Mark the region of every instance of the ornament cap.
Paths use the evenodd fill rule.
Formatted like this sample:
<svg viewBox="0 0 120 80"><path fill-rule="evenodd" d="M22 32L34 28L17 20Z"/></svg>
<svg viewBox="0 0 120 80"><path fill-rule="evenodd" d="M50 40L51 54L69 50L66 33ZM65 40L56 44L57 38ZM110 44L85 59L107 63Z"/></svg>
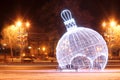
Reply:
<svg viewBox="0 0 120 80"><path fill-rule="evenodd" d="M67 29L67 31L72 30L77 27L76 23L74 19L75 18L72 18L71 12L67 9L66 9L61 12L61 16Z"/></svg>

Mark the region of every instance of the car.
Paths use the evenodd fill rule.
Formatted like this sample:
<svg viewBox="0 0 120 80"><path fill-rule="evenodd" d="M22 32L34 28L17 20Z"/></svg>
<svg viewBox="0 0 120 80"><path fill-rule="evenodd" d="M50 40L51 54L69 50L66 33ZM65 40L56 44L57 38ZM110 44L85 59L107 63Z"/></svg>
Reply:
<svg viewBox="0 0 120 80"><path fill-rule="evenodd" d="M23 58L22 56L21 62L26 63L33 63L34 61L34 60L32 56L24 56Z"/></svg>

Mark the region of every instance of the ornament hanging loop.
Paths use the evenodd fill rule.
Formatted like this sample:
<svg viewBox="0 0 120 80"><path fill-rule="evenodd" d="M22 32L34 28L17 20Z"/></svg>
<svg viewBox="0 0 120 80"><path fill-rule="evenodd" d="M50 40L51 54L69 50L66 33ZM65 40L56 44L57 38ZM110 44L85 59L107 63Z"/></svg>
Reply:
<svg viewBox="0 0 120 80"><path fill-rule="evenodd" d="M66 9L61 12L61 16L67 29L67 31L72 30L77 27L76 23L74 19L75 18L72 18L71 12L67 9Z"/></svg>

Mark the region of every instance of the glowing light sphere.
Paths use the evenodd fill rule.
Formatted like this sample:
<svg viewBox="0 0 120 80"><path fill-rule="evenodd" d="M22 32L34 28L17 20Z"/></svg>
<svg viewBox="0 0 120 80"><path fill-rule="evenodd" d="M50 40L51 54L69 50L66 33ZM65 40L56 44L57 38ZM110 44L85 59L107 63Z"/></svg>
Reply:
<svg viewBox="0 0 120 80"><path fill-rule="evenodd" d="M59 66L62 69L77 69L81 70L85 69L90 70L94 70L98 69L100 70L104 69L107 63L108 57L108 49L105 41L101 35L97 32L91 29L82 27L77 27L77 26L74 19L72 18L71 13L69 10L63 10L61 13L61 17L63 18L65 26L66 26L67 30L67 31L61 38L58 42L56 49L56 55Z"/></svg>

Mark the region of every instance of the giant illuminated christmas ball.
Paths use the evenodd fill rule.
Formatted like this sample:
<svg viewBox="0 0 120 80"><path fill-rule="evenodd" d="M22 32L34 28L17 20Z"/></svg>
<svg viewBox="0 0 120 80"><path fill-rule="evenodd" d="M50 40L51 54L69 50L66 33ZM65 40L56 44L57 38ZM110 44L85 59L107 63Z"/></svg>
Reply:
<svg viewBox="0 0 120 80"><path fill-rule="evenodd" d="M97 32L91 29L82 27L77 27L77 26L74 19L72 18L71 13L69 10L64 10L61 12L61 16L64 21L64 23L67 29L67 31L61 38L58 42L56 49L56 55L59 66L62 69L77 69L81 70L85 69L90 70L94 70L98 69L100 70L104 69L107 63L108 57L108 49L105 41L101 35Z"/></svg>

